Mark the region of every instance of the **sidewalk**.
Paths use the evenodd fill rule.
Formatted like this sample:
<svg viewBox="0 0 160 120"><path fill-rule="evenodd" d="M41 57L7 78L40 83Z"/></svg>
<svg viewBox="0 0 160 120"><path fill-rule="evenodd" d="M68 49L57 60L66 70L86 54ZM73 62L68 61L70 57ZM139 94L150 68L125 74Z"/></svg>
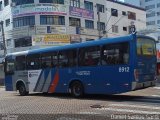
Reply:
<svg viewBox="0 0 160 120"><path fill-rule="evenodd" d="M0 86L0 88L5 88L5 86Z"/></svg>
<svg viewBox="0 0 160 120"><path fill-rule="evenodd" d="M160 75L158 75L157 78L157 83L160 83Z"/></svg>

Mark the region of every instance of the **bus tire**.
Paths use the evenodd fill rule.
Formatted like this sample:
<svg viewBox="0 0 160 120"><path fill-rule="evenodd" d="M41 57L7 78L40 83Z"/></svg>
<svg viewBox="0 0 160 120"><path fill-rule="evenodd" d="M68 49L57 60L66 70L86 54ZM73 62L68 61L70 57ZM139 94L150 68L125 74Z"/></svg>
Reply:
<svg viewBox="0 0 160 120"><path fill-rule="evenodd" d="M28 90L27 92L25 86L24 84L20 84L18 88L20 96L24 96L29 94Z"/></svg>
<svg viewBox="0 0 160 120"><path fill-rule="evenodd" d="M71 86L71 93L73 97L79 98L83 96L84 94L84 88L81 82L77 81L76 81L72 83Z"/></svg>

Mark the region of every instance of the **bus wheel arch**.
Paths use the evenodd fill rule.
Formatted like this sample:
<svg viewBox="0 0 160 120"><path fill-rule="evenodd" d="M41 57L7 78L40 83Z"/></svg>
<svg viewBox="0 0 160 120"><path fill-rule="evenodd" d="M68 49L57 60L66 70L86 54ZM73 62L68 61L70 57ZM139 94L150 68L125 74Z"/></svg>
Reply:
<svg viewBox="0 0 160 120"><path fill-rule="evenodd" d="M79 80L72 80L69 85L69 90L72 96L78 98L83 96L85 92L83 83Z"/></svg>
<svg viewBox="0 0 160 120"><path fill-rule="evenodd" d="M28 95L29 92L26 90L26 87L23 81L17 81L16 84L16 89L18 90L20 95L23 96Z"/></svg>

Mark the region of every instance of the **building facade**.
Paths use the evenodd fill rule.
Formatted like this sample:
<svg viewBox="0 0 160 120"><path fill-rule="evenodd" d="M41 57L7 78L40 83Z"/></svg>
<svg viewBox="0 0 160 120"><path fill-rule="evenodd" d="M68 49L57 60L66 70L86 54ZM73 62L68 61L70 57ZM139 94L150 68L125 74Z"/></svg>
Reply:
<svg viewBox="0 0 160 120"><path fill-rule="evenodd" d="M136 6L141 7L141 3L142 5L141 0L124 0L125 3L128 3Z"/></svg>
<svg viewBox="0 0 160 120"><path fill-rule="evenodd" d="M132 26L135 26L137 32L138 31L145 29L146 29L146 13L144 9L133 5L121 2L111 0L107 0L106 8L108 9L107 15L107 19L108 23L107 24L107 29L106 27L109 36L125 35L131 32L130 29L131 31Z"/></svg>
<svg viewBox="0 0 160 120"><path fill-rule="evenodd" d="M146 19L147 29L154 29L154 30L158 28L160 28L159 25L160 27L160 16L159 18L160 14L160 1L158 0L139 0L135 1L135 0L133 1L129 0L125 0L125 2L131 4L136 5L138 2L140 5L140 7L144 8L146 11Z"/></svg>
<svg viewBox="0 0 160 120"><path fill-rule="evenodd" d="M27 50L32 49L36 49L44 47L52 46L56 46L73 43L80 42L84 42L84 41L97 39L100 37L111 37L125 35L130 33L131 24L135 26L137 30L145 29L146 25L142 21L146 22L144 9L134 6L120 2L111 0L99 0L101 1L93 0L0 0L0 21L3 21L5 40L7 50L7 54L8 53ZM4 53L3 48L2 30L0 28L0 62L2 62L3 57Z"/></svg>
<svg viewBox="0 0 160 120"><path fill-rule="evenodd" d="M158 0L139 0L140 6L146 10L146 20L147 30L141 31L141 34L144 34L152 37L158 41L159 43L160 41L160 1ZM131 4L134 4L133 1L129 0L124 1L127 2Z"/></svg>

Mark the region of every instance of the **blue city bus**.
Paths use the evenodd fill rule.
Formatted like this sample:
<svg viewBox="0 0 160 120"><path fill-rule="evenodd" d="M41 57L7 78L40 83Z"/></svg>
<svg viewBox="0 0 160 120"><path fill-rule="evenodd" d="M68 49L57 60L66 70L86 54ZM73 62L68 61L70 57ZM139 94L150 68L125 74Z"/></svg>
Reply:
<svg viewBox="0 0 160 120"><path fill-rule="evenodd" d="M90 41L82 43L78 43L62 46L52 47L46 48L13 53L7 55L5 59L4 67L5 73L5 83L6 91L14 91L18 90L20 95L24 96L31 92L54 93L71 93L75 97L80 97L86 94L117 94L145 88L155 86L156 66L156 48L154 39L146 36L139 36L135 34L113 38L103 38L98 40Z"/></svg>

